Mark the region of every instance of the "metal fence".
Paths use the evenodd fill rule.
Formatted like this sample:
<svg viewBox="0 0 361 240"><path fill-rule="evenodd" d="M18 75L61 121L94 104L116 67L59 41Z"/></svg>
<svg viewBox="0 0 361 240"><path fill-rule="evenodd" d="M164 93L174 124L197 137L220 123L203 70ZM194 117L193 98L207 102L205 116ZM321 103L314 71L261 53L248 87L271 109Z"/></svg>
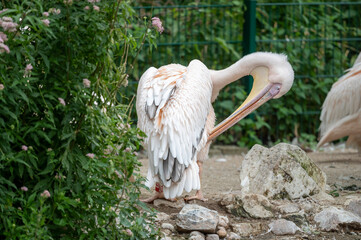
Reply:
<svg viewBox="0 0 361 240"><path fill-rule="evenodd" d="M140 17L146 17L158 16L162 21L166 31L157 39L158 47L151 52L144 51L137 61L135 74L133 78L137 80L144 71L150 66L158 67L170 63L178 63L186 65L193 59L197 58L204 62L209 68L218 69L226 67L238 60L245 53L255 51L269 51L286 53L295 71L295 81L292 91L280 100L275 100L258 110L256 114L256 120L261 123L259 127L252 127L250 122L239 127L253 128L263 142L291 139L294 135L294 131L297 127L299 132L317 137L320 108L325 97L333 82L348 68L361 49L361 19L358 15L361 11L361 2L281 2L275 3L247 0L245 5L220 4L216 5L189 5L146 7L136 7ZM244 96L245 82L237 81L225 89L214 105L218 119L221 120L230 113ZM225 142L237 142L237 128L229 132L232 137L219 138ZM133 81L129 87L134 90L138 81ZM250 48L255 42L255 49ZM261 128L263 119L265 127Z"/></svg>

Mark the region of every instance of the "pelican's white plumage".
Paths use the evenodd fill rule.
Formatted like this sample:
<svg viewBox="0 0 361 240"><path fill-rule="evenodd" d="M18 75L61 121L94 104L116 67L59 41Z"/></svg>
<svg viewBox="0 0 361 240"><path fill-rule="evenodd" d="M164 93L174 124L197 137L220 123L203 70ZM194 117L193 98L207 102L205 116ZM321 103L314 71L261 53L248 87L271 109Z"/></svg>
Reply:
<svg viewBox="0 0 361 240"><path fill-rule="evenodd" d="M188 192L194 189L198 190L195 199L203 199L200 188L200 177L202 161L208 157L208 151L211 140L223 132L259 106L270 99L279 97L286 93L292 86L294 76L294 72L285 55L264 52L247 55L226 69L220 70L209 70L200 60L194 60L186 67L175 63L158 68L151 67L143 74L138 85L136 105L138 117L138 127L147 134L146 142L148 151L149 165L146 185L150 187L159 181L163 186L164 197L168 199L181 195L184 190ZM215 120L214 111L211 104L216 98L220 90L230 83L246 75L252 75L254 79L253 87L249 96L245 101L232 115L213 129ZM157 196L145 201L153 201Z"/></svg>
<svg viewBox="0 0 361 240"><path fill-rule="evenodd" d="M348 136L347 144L351 146L359 148L361 151L361 52L355 62L352 68L348 69L346 74L340 77L338 81L334 83L323 104L320 118L321 122L320 129L320 140L318 146L321 146L326 143L332 141Z"/></svg>
<svg viewBox="0 0 361 240"><path fill-rule="evenodd" d="M152 68L148 69L141 78L138 88L137 101L138 127L147 134L149 159L149 167L146 186L150 187L156 182L161 181L164 186L163 190L166 198L173 198L182 194L183 190L189 191L200 188L200 182L198 174L199 169L196 163L197 152L204 147L207 141L207 134L203 131L211 106L212 83L210 79L210 74L206 66L198 60L194 60L186 67L176 64L171 64L158 69Z"/></svg>

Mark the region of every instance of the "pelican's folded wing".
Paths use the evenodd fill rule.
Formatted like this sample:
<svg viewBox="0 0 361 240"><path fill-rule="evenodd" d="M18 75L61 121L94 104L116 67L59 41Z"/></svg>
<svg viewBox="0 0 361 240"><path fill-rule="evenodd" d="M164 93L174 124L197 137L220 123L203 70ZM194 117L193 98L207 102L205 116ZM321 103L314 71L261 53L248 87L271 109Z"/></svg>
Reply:
<svg viewBox="0 0 361 240"><path fill-rule="evenodd" d="M158 69L152 68L147 70L142 77L138 86L137 99L138 127L148 135L148 145L149 169L147 178L148 180L147 186L152 186L156 180L163 183L164 187L164 193L166 198L173 198L182 194L184 188L187 191L200 188L200 183L198 173L198 167L196 163L196 151L206 144L207 135L204 131L206 120L211 107L211 100L212 86L209 71L205 65L198 60L194 60L186 67L179 65L173 64L162 67Z"/></svg>

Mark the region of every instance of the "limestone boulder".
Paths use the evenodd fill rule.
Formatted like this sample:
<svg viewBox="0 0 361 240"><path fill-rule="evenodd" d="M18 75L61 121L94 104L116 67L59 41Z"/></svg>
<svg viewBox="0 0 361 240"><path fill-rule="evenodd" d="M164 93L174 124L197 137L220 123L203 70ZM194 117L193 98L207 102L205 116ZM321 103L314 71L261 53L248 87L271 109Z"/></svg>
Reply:
<svg viewBox="0 0 361 240"><path fill-rule="evenodd" d="M247 154L242 162L240 176L242 190L242 194L260 194L265 196L270 199L281 199L285 198L292 199L296 199L316 194L325 190L326 184L326 175L307 155L300 147L289 144L281 143L269 149L259 145L255 145Z"/></svg>
<svg viewBox="0 0 361 240"><path fill-rule="evenodd" d="M196 204L186 204L178 214L177 213L176 223L178 231L182 232L186 232L197 231L204 233L215 233L216 229L219 219L218 212L216 211L205 208Z"/></svg>

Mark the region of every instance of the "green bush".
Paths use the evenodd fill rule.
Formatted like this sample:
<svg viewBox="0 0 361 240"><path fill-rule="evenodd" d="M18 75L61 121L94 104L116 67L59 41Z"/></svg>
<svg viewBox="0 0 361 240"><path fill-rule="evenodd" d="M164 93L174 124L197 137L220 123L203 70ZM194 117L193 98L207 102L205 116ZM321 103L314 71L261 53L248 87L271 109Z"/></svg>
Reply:
<svg viewBox="0 0 361 240"><path fill-rule="evenodd" d="M0 189L0 238L23 239L154 239L158 233L153 225L154 213L138 200L144 179L138 173L140 164L136 157L143 135L137 128L131 126L129 114L132 105L120 105L119 89L126 86L129 69L127 60L130 55L137 55L146 40L152 45L155 36L146 19L140 21L134 17L134 12L127 1L76 1L68 0L48 1L36 0L20 1L1 1L0 6Z"/></svg>

